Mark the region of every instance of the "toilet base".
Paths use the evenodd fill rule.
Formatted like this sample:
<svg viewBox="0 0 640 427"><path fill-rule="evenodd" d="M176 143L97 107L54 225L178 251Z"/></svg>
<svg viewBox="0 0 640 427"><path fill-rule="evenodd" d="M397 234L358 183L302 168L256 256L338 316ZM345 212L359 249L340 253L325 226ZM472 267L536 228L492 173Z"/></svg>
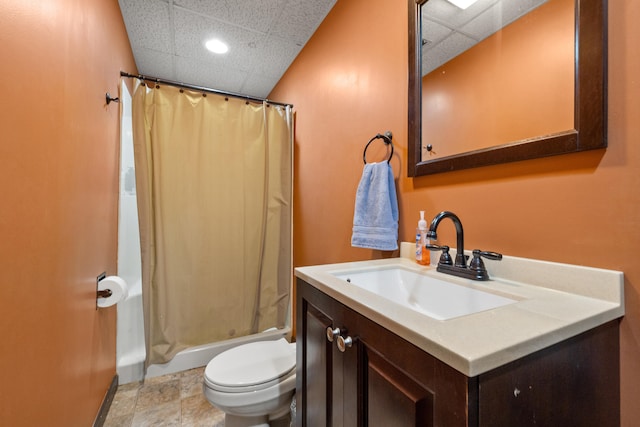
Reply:
<svg viewBox="0 0 640 427"><path fill-rule="evenodd" d="M225 427L269 427L268 418L267 416L257 416L253 417L239 416L232 415L227 413L225 416Z"/></svg>
<svg viewBox="0 0 640 427"><path fill-rule="evenodd" d="M229 414L225 414L225 427L287 427L291 425L291 419L289 415L274 419L269 420L267 416L250 417L236 416Z"/></svg>

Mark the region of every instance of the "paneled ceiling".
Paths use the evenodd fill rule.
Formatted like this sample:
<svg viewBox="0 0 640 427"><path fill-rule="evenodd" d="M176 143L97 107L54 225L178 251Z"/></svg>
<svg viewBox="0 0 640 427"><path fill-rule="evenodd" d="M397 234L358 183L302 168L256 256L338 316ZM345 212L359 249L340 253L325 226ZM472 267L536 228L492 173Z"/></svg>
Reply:
<svg viewBox="0 0 640 427"><path fill-rule="evenodd" d="M267 96L338 0L118 0L139 73L159 78L262 98ZM205 41L216 37L229 45L229 51L221 55L212 54L204 47Z"/></svg>

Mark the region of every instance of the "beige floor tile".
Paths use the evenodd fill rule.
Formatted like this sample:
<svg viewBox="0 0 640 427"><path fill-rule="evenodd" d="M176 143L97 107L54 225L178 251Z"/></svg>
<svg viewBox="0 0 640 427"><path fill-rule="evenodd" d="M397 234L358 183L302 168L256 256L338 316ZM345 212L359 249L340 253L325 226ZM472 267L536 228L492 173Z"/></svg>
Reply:
<svg viewBox="0 0 640 427"><path fill-rule="evenodd" d="M131 427L181 427L181 404L179 400L175 400L168 403L159 404L151 407L149 409L142 411L136 411L132 421Z"/></svg>
<svg viewBox="0 0 640 427"><path fill-rule="evenodd" d="M121 390L119 387L110 406L109 415L114 415L112 416L119 417L125 415L133 414L134 413L138 395L138 389L128 389Z"/></svg>
<svg viewBox="0 0 640 427"><path fill-rule="evenodd" d="M104 427L224 427L224 413L210 404L205 398L202 389L205 366L178 373L147 379L143 381L119 386L105 421Z"/></svg>
<svg viewBox="0 0 640 427"><path fill-rule="evenodd" d="M112 415L110 411L102 427L131 427L134 415L134 413L123 415L118 416Z"/></svg>
<svg viewBox="0 0 640 427"><path fill-rule="evenodd" d="M184 398L202 393L204 371L205 367L193 369L184 372L180 379L181 398L185 399Z"/></svg>
<svg viewBox="0 0 640 427"><path fill-rule="evenodd" d="M182 373L178 371L178 373L169 374L161 376L156 377L146 378L143 381L143 386L156 384L173 380L177 380L181 377Z"/></svg>
<svg viewBox="0 0 640 427"><path fill-rule="evenodd" d="M203 395L202 393L182 399L182 427L224 427L224 413L210 404Z"/></svg>
<svg viewBox="0 0 640 427"><path fill-rule="evenodd" d="M138 395L135 412L145 411L155 406L170 402L179 402L180 398L179 379L172 379L167 381L150 384L145 383L139 390Z"/></svg>
<svg viewBox="0 0 640 427"><path fill-rule="evenodd" d="M119 385L117 390L120 391L124 391L122 392L133 390L137 390L143 385L143 381L135 381L137 382L133 382L125 384L121 384Z"/></svg>

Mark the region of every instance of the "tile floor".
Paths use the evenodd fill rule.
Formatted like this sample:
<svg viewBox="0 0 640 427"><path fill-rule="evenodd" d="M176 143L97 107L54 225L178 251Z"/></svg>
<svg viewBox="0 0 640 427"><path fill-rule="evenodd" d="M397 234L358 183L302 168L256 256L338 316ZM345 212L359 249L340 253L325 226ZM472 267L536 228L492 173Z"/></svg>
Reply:
<svg viewBox="0 0 640 427"><path fill-rule="evenodd" d="M119 385L103 427L224 427L224 413L210 405L203 395L202 388L202 382L204 367L168 375L146 379L142 382Z"/></svg>

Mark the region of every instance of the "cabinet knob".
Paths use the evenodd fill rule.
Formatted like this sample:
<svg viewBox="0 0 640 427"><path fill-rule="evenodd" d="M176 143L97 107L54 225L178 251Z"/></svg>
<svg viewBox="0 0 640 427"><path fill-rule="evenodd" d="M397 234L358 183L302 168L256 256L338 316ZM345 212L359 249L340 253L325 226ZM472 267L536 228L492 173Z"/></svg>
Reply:
<svg viewBox="0 0 640 427"><path fill-rule="evenodd" d="M348 348L352 347L353 343L353 339L349 336L345 337L341 336L338 336L337 341L337 346L340 352L345 352L347 348Z"/></svg>
<svg viewBox="0 0 640 427"><path fill-rule="evenodd" d="M335 338L336 337L340 336L341 332L340 328L337 328L333 329L329 326L326 330L326 335L327 339L329 342L333 342Z"/></svg>

